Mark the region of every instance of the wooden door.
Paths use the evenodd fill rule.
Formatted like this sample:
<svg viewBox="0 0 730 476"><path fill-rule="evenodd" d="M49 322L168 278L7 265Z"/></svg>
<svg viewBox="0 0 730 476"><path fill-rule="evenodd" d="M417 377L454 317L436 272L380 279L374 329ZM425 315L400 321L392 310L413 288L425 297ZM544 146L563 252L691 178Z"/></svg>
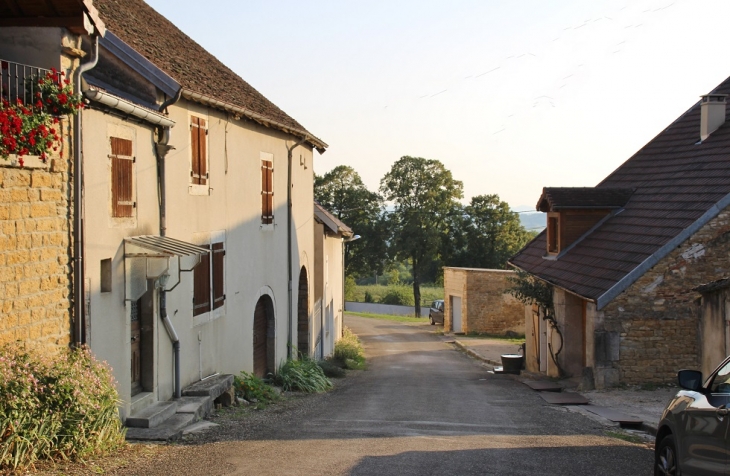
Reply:
<svg viewBox="0 0 730 476"><path fill-rule="evenodd" d="M263 377L268 373L267 363L268 347L268 335L267 331L268 327L267 304L266 299L262 297L257 303L254 316L253 335L254 371L254 376Z"/></svg>
<svg viewBox="0 0 730 476"><path fill-rule="evenodd" d="M133 301L131 307L131 334L130 338L131 350L131 395L134 396L142 391L141 380L141 372L142 368L141 355L141 328L140 309L141 305L140 301Z"/></svg>

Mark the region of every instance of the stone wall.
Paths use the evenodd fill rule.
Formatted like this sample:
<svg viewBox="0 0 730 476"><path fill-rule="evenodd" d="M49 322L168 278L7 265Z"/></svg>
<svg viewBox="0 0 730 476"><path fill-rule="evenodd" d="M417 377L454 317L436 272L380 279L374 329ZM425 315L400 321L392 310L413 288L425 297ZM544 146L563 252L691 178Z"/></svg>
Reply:
<svg viewBox="0 0 730 476"><path fill-rule="evenodd" d="M725 209L684 243L674 250L598 313L595 328L596 350L595 372L597 385L604 381L606 386L618 384L639 384L675 382L677 370L684 368L701 368L701 345L699 335L699 310L696 301L699 295L693 288L730 274L730 210ZM599 348L603 340L620 342L618 355L600 355Z"/></svg>
<svg viewBox="0 0 730 476"><path fill-rule="evenodd" d="M451 329L451 307L450 296L460 296L462 300L462 331L469 332L502 335L511 332L524 335L525 331L525 312L523 304L505 291L512 286L506 278L514 275L514 271L502 270L459 268L444 268L445 308L444 325L446 329Z"/></svg>
<svg viewBox="0 0 730 476"><path fill-rule="evenodd" d="M9 166L13 162L0 162L0 304L2 311L0 318L0 346L12 342L21 341L38 351L51 355L68 346L71 339L70 329L69 236L69 194L68 161L57 156L44 165L32 160L26 160L26 168ZM68 121L63 121L62 128L68 132ZM32 168L27 163L37 163L39 168Z"/></svg>

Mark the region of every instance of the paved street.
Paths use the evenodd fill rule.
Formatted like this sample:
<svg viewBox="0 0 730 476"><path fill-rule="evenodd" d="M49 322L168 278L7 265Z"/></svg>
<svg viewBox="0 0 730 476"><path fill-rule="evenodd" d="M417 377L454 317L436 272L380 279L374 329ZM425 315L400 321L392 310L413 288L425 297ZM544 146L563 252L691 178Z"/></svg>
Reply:
<svg viewBox="0 0 730 476"><path fill-rule="evenodd" d="M230 441L178 448L145 470L145 474L282 474L425 475L429 474L486 475L651 475L652 452L646 448L604 436L599 425L581 415L545 403L536 393L509 376L490 375L474 361L445 343L431 332L432 326L411 326L388 321L347 316L346 322L364 341L369 364L369 371L357 372L335 391L323 397L315 397L315 403L303 411L283 416L234 440L230 435L222 437Z"/></svg>

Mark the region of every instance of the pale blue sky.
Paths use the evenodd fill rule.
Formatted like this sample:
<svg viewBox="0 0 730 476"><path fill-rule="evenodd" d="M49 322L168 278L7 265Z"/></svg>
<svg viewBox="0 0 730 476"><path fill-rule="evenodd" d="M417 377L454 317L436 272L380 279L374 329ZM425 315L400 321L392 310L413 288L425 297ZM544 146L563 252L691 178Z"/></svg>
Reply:
<svg viewBox="0 0 730 476"><path fill-rule="evenodd" d="M155 8L304 126L331 146L325 154L315 158L315 171L321 174L342 163L354 167L373 191L394 161L405 154L441 160L464 185L466 200L474 195L496 193L514 207L535 205L543 186L593 186L730 74L730 62L725 55L728 38L724 21L730 16L730 0L503 0L398 1L210 0L204 3L190 0L146 0Z"/></svg>

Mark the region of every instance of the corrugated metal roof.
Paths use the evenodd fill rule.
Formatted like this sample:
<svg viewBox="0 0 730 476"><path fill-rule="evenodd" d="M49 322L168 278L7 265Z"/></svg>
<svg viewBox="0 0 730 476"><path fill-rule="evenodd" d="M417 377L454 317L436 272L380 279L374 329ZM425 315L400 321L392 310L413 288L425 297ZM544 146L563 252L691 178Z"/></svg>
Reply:
<svg viewBox="0 0 730 476"><path fill-rule="evenodd" d="M179 240L164 236L150 235L125 238L126 242L148 251L133 254L147 256L188 257L202 255L210 253L208 249L204 248Z"/></svg>

